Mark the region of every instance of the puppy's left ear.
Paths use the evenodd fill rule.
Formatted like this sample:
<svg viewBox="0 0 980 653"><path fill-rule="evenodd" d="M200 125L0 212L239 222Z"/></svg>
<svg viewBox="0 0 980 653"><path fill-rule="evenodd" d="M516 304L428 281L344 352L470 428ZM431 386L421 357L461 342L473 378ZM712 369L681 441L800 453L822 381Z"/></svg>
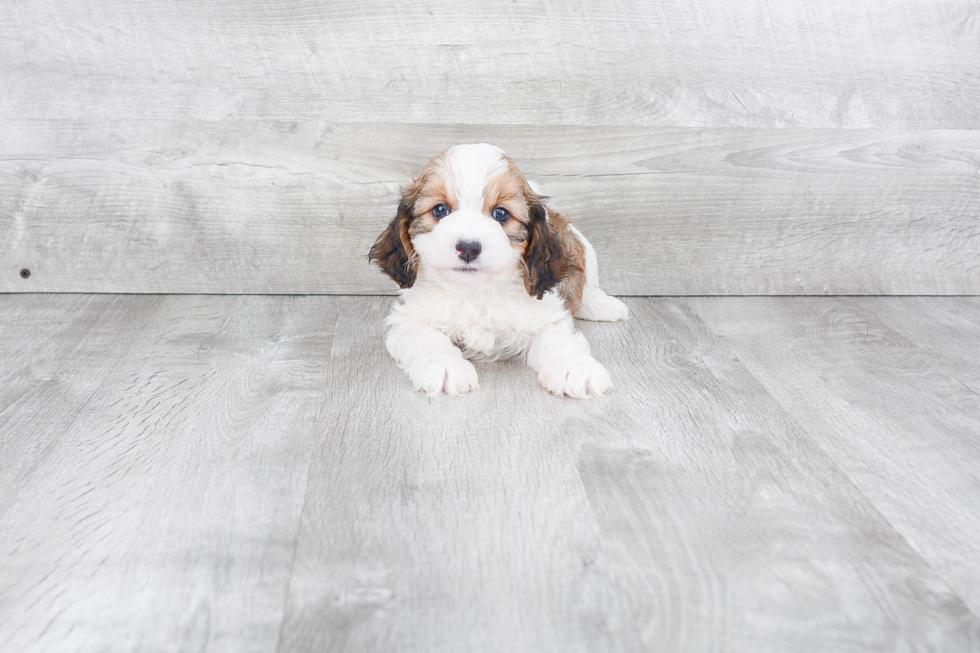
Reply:
<svg viewBox="0 0 980 653"><path fill-rule="evenodd" d="M409 223L412 218L411 201L406 195L401 200L395 217L378 238L371 249L368 258L377 265L402 288L408 288L414 284L416 277L416 267L415 257L409 234Z"/></svg>
<svg viewBox="0 0 980 653"><path fill-rule="evenodd" d="M548 214L544 202L545 198L532 192L528 197L529 214L528 235L524 256L525 268L525 286L530 295L541 299L544 293L556 286L569 272L569 257L562 239L548 219Z"/></svg>

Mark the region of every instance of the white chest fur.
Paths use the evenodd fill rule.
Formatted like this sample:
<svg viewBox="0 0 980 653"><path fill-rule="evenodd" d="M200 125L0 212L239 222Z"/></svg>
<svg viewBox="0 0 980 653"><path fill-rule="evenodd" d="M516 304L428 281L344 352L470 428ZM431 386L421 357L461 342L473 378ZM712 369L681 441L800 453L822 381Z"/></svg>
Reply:
<svg viewBox="0 0 980 653"><path fill-rule="evenodd" d="M418 284L402 292L402 300L393 308L392 321L408 319L424 323L446 334L467 358L477 360L493 360L510 358L521 355L527 350L532 338L549 325L571 319L558 295L549 293L539 300L528 295L522 283L466 287L447 287L436 284Z"/></svg>

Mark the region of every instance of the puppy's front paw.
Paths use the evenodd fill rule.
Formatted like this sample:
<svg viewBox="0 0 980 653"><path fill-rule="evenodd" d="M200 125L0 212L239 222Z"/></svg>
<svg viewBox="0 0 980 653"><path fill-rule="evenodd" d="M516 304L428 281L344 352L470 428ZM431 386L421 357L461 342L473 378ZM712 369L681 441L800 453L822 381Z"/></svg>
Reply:
<svg viewBox="0 0 980 653"><path fill-rule="evenodd" d="M461 357L443 357L435 359L427 360L411 366L407 371L416 391L423 391L431 395L442 393L453 395L465 394L478 388L478 377L475 367L467 360Z"/></svg>
<svg viewBox="0 0 980 653"><path fill-rule="evenodd" d="M600 363L590 356L583 356L566 361L555 362L540 371L538 379L540 384L548 391L559 396L565 395L575 398L590 398L603 395L612 385L611 377L606 369Z"/></svg>

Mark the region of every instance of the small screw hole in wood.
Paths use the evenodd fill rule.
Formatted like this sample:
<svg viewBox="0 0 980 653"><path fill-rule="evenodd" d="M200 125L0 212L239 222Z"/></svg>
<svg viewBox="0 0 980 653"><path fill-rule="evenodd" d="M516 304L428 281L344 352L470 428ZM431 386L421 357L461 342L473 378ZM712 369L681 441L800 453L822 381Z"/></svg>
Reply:
<svg viewBox="0 0 980 653"><path fill-rule="evenodd" d="M24 268L20 270L20 274L21 278L26 279L27 279L31 276L31 272L28 268Z"/></svg>

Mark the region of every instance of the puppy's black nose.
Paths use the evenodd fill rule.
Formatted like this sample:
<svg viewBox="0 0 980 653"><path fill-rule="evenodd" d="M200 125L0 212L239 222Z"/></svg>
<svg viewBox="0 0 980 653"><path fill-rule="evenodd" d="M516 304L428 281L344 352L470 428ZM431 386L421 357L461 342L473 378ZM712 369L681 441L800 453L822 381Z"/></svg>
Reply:
<svg viewBox="0 0 980 653"><path fill-rule="evenodd" d="M461 241L456 242L456 248L459 254L459 258L463 260L464 262L469 263L477 258L482 250L482 246L480 242L476 241Z"/></svg>

